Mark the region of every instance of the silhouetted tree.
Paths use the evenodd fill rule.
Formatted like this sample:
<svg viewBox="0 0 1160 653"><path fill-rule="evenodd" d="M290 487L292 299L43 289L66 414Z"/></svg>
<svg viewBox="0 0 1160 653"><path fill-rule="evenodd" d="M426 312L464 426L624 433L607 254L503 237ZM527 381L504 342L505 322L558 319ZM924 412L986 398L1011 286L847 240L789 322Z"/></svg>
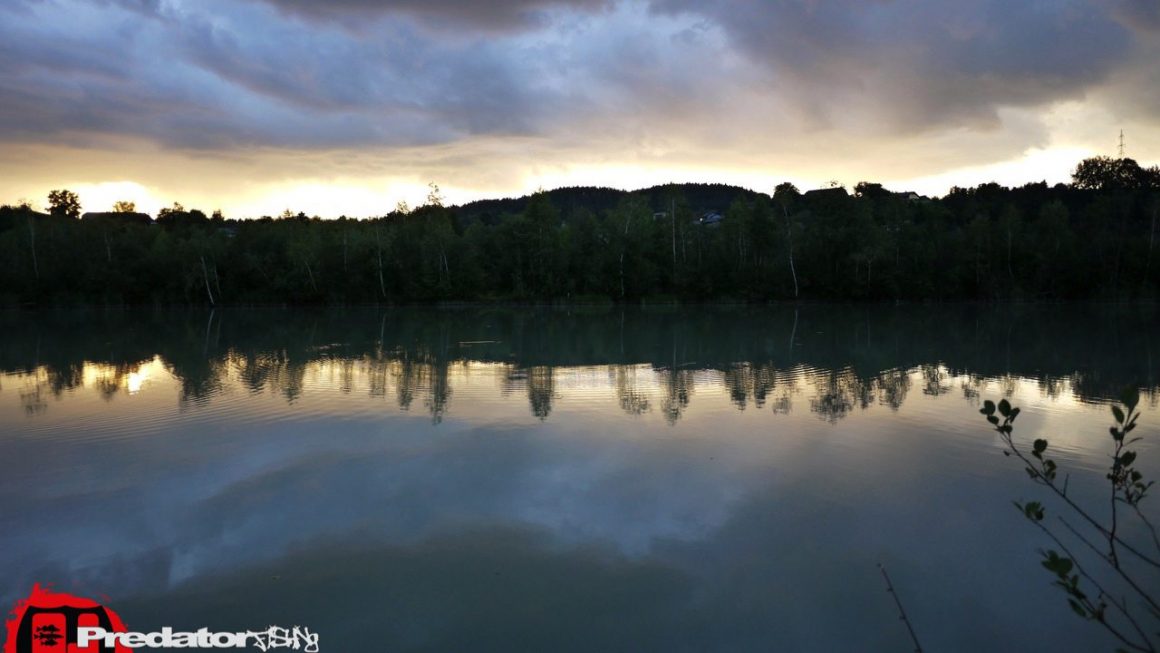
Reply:
<svg viewBox="0 0 1160 653"><path fill-rule="evenodd" d="M62 216L75 219L80 218L81 206L77 194L68 190L52 190L48 196L50 214L57 216Z"/></svg>
<svg viewBox="0 0 1160 653"><path fill-rule="evenodd" d="M1157 176L1156 168L1144 169L1134 160L1129 158L1113 158L1105 156L1098 156L1082 160L1072 174L1074 184L1077 188L1095 190L1124 190L1150 187L1160 180Z"/></svg>

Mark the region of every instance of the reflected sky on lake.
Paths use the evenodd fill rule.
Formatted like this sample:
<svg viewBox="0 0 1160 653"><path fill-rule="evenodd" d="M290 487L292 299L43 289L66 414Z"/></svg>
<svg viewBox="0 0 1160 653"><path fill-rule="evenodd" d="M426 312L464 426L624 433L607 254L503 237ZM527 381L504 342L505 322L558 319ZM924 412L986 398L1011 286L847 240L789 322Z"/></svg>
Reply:
<svg viewBox="0 0 1160 653"><path fill-rule="evenodd" d="M1024 409L1016 433L1022 438L1047 437L1080 494L1098 488L1106 462L1109 390L1133 382L1145 388L1141 460L1154 460L1160 424L1150 350L1154 313L1129 311L1100 333L1100 309L1044 308L1018 317L1029 333L1011 329L1012 316L972 307L903 308L807 307L795 309L566 312L521 310L151 313L4 317L9 337L0 355L0 567L7 577L0 599L10 604L36 582L107 597L132 628L179 626L226 628L301 623L321 633L325 650L377 644L396 650L910 650L875 564L885 562L928 649L948 651L1036 649L1047 639L1085 650L1108 648L1100 632L1074 618L1037 563L1038 536L1010 506L1011 500L1039 496L976 411L982 399L1008 397Z"/></svg>

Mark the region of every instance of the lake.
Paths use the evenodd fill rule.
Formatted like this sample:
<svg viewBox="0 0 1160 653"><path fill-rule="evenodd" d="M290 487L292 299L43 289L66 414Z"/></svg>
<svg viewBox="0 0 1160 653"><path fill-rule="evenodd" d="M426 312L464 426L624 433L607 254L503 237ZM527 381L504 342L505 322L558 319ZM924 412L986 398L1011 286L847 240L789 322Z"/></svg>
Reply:
<svg viewBox="0 0 1160 653"><path fill-rule="evenodd" d="M1016 511L1011 501L1045 499L978 412L983 400L1007 398L1022 409L1015 440L1047 438L1076 498L1097 512L1106 508L1105 470L1111 451L1109 402L1129 383L1142 389L1138 467L1160 478L1160 313L1155 306L810 306L784 307L128 310L0 313L0 462L0 602L10 607L36 583L103 600L134 629L247 630L299 624L319 634L321 651L913 651L878 565L885 566L925 651L1113 650L1107 633L1073 615L1036 552L1051 543ZM1150 497L1147 513L1160 519L1160 501Z"/></svg>

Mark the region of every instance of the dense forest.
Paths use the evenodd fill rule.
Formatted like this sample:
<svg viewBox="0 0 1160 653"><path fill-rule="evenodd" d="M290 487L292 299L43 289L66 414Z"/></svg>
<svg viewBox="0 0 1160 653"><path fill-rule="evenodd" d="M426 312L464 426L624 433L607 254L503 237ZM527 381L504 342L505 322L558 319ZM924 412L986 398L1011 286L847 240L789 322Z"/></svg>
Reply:
<svg viewBox="0 0 1160 653"><path fill-rule="evenodd" d="M862 181L850 192L841 186L802 192L790 184L778 184L771 196L725 185L673 184L630 192L604 188L563 188L516 199L479 201L456 207L443 206L436 188L424 207L398 208L378 218L322 220L287 210L281 217L239 220L173 205L153 218L120 201L110 212L82 213L76 194L62 189L49 194L50 213L35 212L28 204L0 207L0 305L139 304L360 304L467 300L561 302L845 300L980 300L1155 299L1160 289L1156 244L1160 206L1160 170L1125 158L1095 157L1079 163L1070 184L1031 183L1014 189L991 183L969 189L954 188L943 198L931 199Z"/></svg>

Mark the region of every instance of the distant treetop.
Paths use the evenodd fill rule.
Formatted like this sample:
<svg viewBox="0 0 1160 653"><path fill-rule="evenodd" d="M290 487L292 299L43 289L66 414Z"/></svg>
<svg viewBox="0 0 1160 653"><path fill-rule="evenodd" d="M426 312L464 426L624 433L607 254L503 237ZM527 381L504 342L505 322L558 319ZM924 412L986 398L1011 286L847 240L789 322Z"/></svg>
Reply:
<svg viewBox="0 0 1160 653"><path fill-rule="evenodd" d="M1072 175L1073 185L1077 188L1088 190L1133 190L1147 188L1160 189L1160 168L1153 166L1149 168L1143 168L1132 158L1113 158L1105 156L1097 156L1080 161Z"/></svg>

